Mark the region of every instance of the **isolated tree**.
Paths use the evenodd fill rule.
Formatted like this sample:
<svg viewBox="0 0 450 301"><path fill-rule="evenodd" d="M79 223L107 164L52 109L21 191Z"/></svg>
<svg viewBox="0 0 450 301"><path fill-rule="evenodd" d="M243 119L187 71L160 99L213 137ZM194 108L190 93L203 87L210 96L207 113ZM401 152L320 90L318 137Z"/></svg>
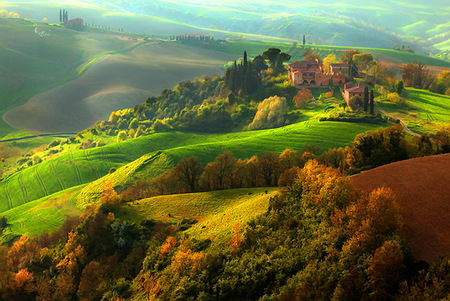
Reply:
<svg viewBox="0 0 450 301"><path fill-rule="evenodd" d="M306 42L306 35L303 35L303 42L302 40L303 46L305 46Z"/></svg>
<svg viewBox="0 0 450 301"><path fill-rule="evenodd" d="M401 94L404 89L404 85L403 80L399 80L397 83L396 88L396 92L399 94Z"/></svg>
<svg viewBox="0 0 450 301"><path fill-rule="evenodd" d="M269 49L262 54L263 58L267 59L269 62L270 67L275 70L277 66L278 61L278 57L281 52L281 50L277 48L271 48Z"/></svg>
<svg viewBox="0 0 450 301"><path fill-rule="evenodd" d="M289 107L285 98L277 96L273 96L263 100L258 106L257 112L253 120L249 125L248 128L252 130L270 128L278 127L286 125L286 119L284 115L289 111Z"/></svg>

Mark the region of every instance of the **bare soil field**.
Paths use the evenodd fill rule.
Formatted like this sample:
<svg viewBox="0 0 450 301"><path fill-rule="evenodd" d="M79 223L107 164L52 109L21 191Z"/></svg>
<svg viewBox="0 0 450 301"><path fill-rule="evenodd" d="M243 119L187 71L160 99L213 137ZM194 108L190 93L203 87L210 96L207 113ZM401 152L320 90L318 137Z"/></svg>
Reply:
<svg viewBox="0 0 450 301"><path fill-rule="evenodd" d="M352 177L352 182L355 187L363 190L370 191L381 186L391 187L396 194L400 207L400 211L404 219L405 231L406 238L413 251L414 256L416 260L423 260L430 263L434 261L440 256L450 256L450 154L419 158L398 162L376 168Z"/></svg>
<svg viewBox="0 0 450 301"><path fill-rule="evenodd" d="M229 61L237 58L232 54L191 47L174 43L158 41L143 45L128 54L109 56L93 65L77 79L31 98L27 103L6 113L2 118L10 125L18 129L34 133L76 132L91 126L97 121L107 119L110 112L134 106L145 101L147 97L161 94L163 89L170 88L182 81L187 80L206 74L210 75L222 73L220 66Z"/></svg>

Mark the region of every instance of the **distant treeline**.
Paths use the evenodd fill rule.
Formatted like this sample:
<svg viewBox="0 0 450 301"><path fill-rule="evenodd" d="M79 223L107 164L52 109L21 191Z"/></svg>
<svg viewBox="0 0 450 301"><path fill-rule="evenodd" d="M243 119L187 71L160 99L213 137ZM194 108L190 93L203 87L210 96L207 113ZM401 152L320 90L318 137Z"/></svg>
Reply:
<svg viewBox="0 0 450 301"><path fill-rule="evenodd" d="M186 35L181 35L171 36L171 40L182 41L201 41L205 42L214 41L214 37L210 35L198 34L184 34Z"/></svg>

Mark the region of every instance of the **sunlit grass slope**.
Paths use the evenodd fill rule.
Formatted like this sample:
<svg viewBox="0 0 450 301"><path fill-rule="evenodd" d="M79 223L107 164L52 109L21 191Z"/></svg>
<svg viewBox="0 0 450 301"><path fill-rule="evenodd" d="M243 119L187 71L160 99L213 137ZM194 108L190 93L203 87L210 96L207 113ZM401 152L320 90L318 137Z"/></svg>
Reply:
<svg viewBox="0 0 450 301"><path fill-rule="evenodd" d="M108 174L111 168L118 168L143 156L153 152L162 151L167 157L164 161L167 169L184 157L197 156L205 163L212 161L217 155L226 150L231 150L236 157L245 158L270 152L281 152L287 148L298 150L307 145L315 145L325 150L336 147L344 146L351 142L357 134L377 128L379 125L357 123L325 122L314 121L307 121L276 129L226 134L202 134L173 132L150 135L98 148L76 151L38 164L15 173L0 182L0 213L29 202L68 188L91 182Z"/></svg>
<svg viewBox="0 0 450 301"><path fill-rule="evenodd" d="M445 125L450 123L450 96L437 94L424 90L415 89L411 88L407 88L405 94L406 104L397 104L385 101L380 103L380 106L388 112L404 121L410 129L418 133L431 133L435 132Z"/></svg>
<svg viewBox="0 0 450 301"><path fill-rule="evenodd" d="M146 175L145 179L149 179L171 167L184 157L197 156L204 164L214 161L216 156L225 151L231 151L236 158L249 158L254 155L260 155L271 152L280 153L287 148L300 150L306 146L315 146L325 150L347 145L352 141L357 134L377 128L381 125L356 123L324 122L313 120L275 129L227 134L196 134L166 133L165 137L172 135L187 135L192 143L177 147L167 148L157 153L149 154L119 169L112 174L95 181L84 188L78 197L79 205L84 206L97 199L105 186L109 183L114 187L120 189L129 185L132 181L142 178L142 175ZM138 170L140 174L135 174L133 170Z"/></svg>
<svg viewBox="0 0 450 301"><path fill-rule="evenodd" d="M26 235L33 237L41 234L45 232L51 232L59 228L64 222L67 216L78 216L83 212L76 206L75 197L79 192L82 187L74 187L43 198L12 209L2 213L2 216L6 217L9 225L0 237L0 243L8 241L19 235Z"/></svg>
<svg viewBox="0 0 450 301"><path fill-rule="evenodd" d="M270 197L274 196L277 192L276 188L250 188L245 189L238 189L197 193L160 196L121 204L114 209L116 217L139 223L145 220L151 220L167 222L174 224L181 224L185 219L197 222L184 232L197 240L204 240L208 239L212 241L213 245L223 247L227 244L234 234L234 228L240 228L256 216L265 212L268 206Z"/></svg>

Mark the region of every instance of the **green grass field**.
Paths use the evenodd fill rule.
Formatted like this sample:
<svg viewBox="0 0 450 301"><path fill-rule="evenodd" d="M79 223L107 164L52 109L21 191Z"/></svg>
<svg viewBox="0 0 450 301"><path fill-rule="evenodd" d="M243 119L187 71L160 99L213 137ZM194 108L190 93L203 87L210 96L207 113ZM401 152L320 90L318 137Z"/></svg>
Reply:
<svg viewBox="0 0 450 301"><path fill-rule="evenodd" d="M145 154L161 151L168 156L163 166L170 166L184 157L197 156L205 163L212 161L217 155L226 150L232 151L237 158L247 158L269 152L281 152L287 148L298 150L307 145L314 145L320 147L324 150L335 147L345 146L353 140L356 135L367 130L374 130L379 125L367 124L358 124L335 122L320 122L316 120L311 120L280 128L267 130L226 134L202 134L173 132L150 135L102 147L85 150L80 150L65 154L17 172L4 179L0 184L0 212L6 211L29 202L68 188L91 182L106 175L111 168L118 168L141 157Z"/></svg>
<svg viewBox="0 0 450 301"><path fill-rule="evenodd" d="M81 189L81 187L74 187L65 190L32 202L23 205L1 213L1 215L7 218L9 226L0 237L0 243L9 241L19 235L26 235L34 237L45 232L51 232L59 228L64 223L66 216L78 216L83 212L76 206L75 197Z"/></svg>
<svg viewBox="0 0 450 301"><path fill-rule="evenodd" d="M386 101L380 102L380 106L389 113L403 120L412 131L419 133L434 133L441 128L441 127L450 123L450 96L437 94L424 90L415 89L411 88L407 88L405 93L406 105L402 104L397 104Z"/></svg>
<svg viewBox="0 0 450 301"><path fill-rule="evenodd" d="M234 227L241 228L249 221L258 215L264 213L267 209L270 197L274 196L277 192L276 188L250 188L245 189L238 189L197 193L161 196L120 204L113 211L118 218L139 223L145 220L151 220L168 222L174 224L180 224L184 219L196 220L198 222L184 232L191 237L200 240L211 239L213 247L225 247L234 234Z"/></svg>

